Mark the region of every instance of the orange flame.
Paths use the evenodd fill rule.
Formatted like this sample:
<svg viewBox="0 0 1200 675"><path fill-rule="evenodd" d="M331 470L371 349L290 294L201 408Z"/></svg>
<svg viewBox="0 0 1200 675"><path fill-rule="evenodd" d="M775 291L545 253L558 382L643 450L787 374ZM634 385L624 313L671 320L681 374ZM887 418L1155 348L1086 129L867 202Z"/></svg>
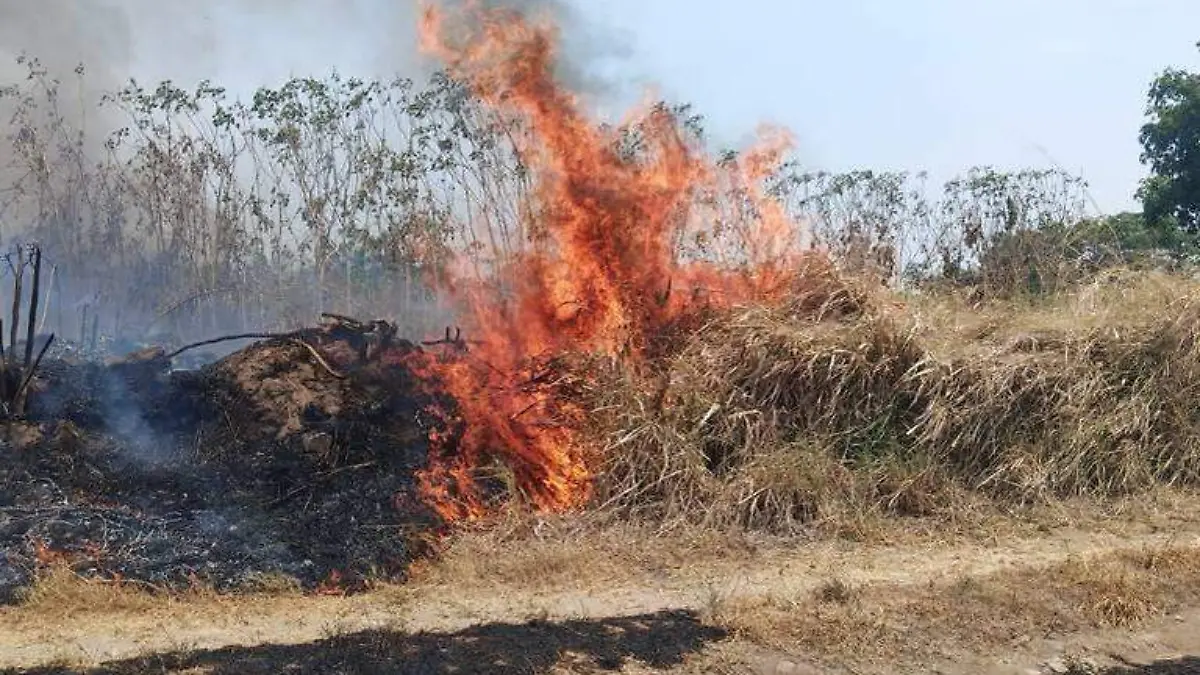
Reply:
<svg viewBox="0 0 1200 675"><path fill-rule="evenodd" d="M339 596L347 594L343 585L343 580L342 573L336 569L332 569L325 580L321 581L314 590L314 595L331 596Z"/></svg>
<svg viewBox="0 0 1200 675"><path fill-rule="evenodd" d="M33 550L36 561L41 565L46 566L63 565L73 563L73 556L67 551L54 548L44 540L40 538L36 538L33 542Z"/></svg>
<svg viewBox="0 0 1200 675"><path fill-rule="evenodd" d="M588 498L592 472L576 433L585 411L555 395L538 371L552 355L570 352L600 353L635 360L645 357L650 341L695 306L688 291L709 290L708 303L722 305L778 292L786 283L797 230L779 205L768 200L759 185L790 147L790 138L780 130L771 132L763 145L730 164L714 164L689 140L675 116L658 107L638 119L642 143L639 159L631 160L618 152L617 135L586 118L574 96L554 81L555 30L509 11L469 7L452 25L445 10L426 5L420 31L422 47L442 59L452 76L467 83L479 99L496 110L516 114L528 130L518 149L533 178L539 230L549 237L548 245L526 248L499 266L497 274L510 297L502 296L495 282L488 284L463 277L452 279L449 290L462 306L464 330L479 342L466 357L427 359L415 368L456 400L456 416L435 408L459 433L431 437L431 466L420 477L420 494L448 521L485 515L474 475L492 457L510 467L515 486L539 509L558 510L574 507ZM732 188L740 190L738 203L755 212L755 231L734 232L742 250L725 253L744 257L737 266L701 259L684 261L678 243L687 236L721 235L720 216L705 218L705 197ZM740 226L746 219L729 218Z"/></svg>

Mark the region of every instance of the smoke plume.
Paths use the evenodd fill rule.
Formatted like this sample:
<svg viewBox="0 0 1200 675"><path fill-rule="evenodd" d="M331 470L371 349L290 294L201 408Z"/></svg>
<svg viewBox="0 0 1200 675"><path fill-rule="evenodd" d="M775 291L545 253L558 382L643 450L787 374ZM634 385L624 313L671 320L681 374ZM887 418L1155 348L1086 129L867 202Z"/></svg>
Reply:
<svg viewBox="0 0 1200 675"><path fill-rule="evenodd" d="M134 80L149 90L164 79L188 90L204 79L227 89L229 96L247 100L259 86L277 87L293 76L323 78L335 70L344 76L389 79L402 76L420 82L443 64L420 53L417 36L420 14L426 1L451 10L471 3L550 19L558 27L562 52L555 61L556 74L567 88L596 104L621 94L621 83L603 75L608 65L629 55L625 44L612 31L586 22L577 7L566 0L217 0L200 3L174 3L151 0L44 0L0 3L0 87L16 84L29 92L29 62L17 63L22 56L34 59L49 79L60 82L53 110L42 102L14 125L11 121L21 98L0 95L0 254L31 224L51 222L67 233L82 216L71 209L46 211L37 198L17 200L12 185L24 180L27 193L38 190L30 170L38 168L39 152L21 153L29 137L51 146L48 130L59 129L59 140L81 134L84 164L103 156L106 137L131 123L128 116L113 106L100 104L103 96L119 90ZM134 316L133 309L97 309L96 280L82 277L77 269L60 269L52 282L61 292L49 310L48 330L58 330L61 338L77 338L88 326L75 327L71 317L85 310L91 319L99 312L102 333L112 326L157 326L155 315ZM11 285L0 264L0 303L7 303ZM58 190L71 195L73 186L60 170ZM155 286L159 281L139 278L127 286ZM44 241L51 264L55 259L54 243ZM251 317L248 329L263 321ZM237 315L232 306L220 314ZM204 333L180 338L211 337ZM131 279L142 273L127 271Z"/></svg>
<svg viewBox="0 0 1200 675"><path fill-rule="evenodd" d="M234 90L274 84L290 76L320 76L335 68L358 76L422 76L434 65L418 55L416 31L421 4L420 0L213 0L203 3L165 3L152 0L43 0L0 3L0 81L9 82L26 73L13 62L21 52L37 58L53 76L66 80L81 63L87 70L85 98L95 100L96 94L119 87L133 77L146 82L168 79L187 86L206 78ZM601 95L619 84L598 74L595 64L628 56L628 47L613 31L586 23L573 4L560 0L432 0L440 6L453 8L469 2L552 18L562 32L565 52L559 62L560 74L571 89Z"/></svg>

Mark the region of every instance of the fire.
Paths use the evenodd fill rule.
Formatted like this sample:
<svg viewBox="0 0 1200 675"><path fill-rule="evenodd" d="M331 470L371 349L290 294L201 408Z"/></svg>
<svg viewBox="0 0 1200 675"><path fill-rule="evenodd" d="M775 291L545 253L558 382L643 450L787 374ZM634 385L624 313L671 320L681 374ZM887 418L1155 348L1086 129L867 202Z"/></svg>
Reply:
<svg viewBox="0 0 1200 675"><path fill-rule="evenodd" d="M620 153L616 133L588 120L576 98L553 79L556 36L553 26L509 12L472 6L452 18L444 9L426 6L420 28L422 48L435 55L487 105L521 120L528 133L515 142L533 178L538 221L531 231L544 232L547 240L530 243L496 270L497 278L488 283L462 275L450 281L449 290L461 306L463 330L476 341L466 353L422 360L415 368L456 401L454 415L434 407L454 433L431 437L431 466L420 477L421 494L446 520L469 519L486 514L474 475L493 458L510 468L515 488L539 509L560 510L577 506L588 498L593 463L576 435L586 412L555 392L550 360L562 353L599 353L635 362L646 357L653 339L692 310L700 293L707 304L725 305L778 292L786 285L798 230L780 207L765 196L760 185L790 146L790 138L780 130L769 133L762 145L731 163L714 163L689 138L673 114L655 107L637 117L642 146L635 161ZM712 212L710 196L736 191L738 208L754 212L753 219ZM707 242L710 255L682 255L680 241Z"/></svg>
<svg viewBox="0 0 1200 675"><path fill-rule="evenodd" d="M314 594L325 596L340 596L345 595L345 590L343 587L343 578L342 573L335 569L331 571L326 579L320 582L314 590Z"/></svg>
<svg viewBox="0 0 1200 675"><path fill-rule="evenodd" d="M70 565L73 561L73 556L67 551L54 548L44 540L40 538L35 538L33 542L33 550L35 559L41 566Z"/></svg>

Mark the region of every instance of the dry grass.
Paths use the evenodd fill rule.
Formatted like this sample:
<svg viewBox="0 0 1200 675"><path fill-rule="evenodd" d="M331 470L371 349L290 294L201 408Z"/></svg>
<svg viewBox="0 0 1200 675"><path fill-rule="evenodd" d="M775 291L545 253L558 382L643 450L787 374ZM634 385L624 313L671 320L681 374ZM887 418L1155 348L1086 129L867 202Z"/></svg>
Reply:
<svg viewBox="0 0 1200 675"><path fill-rule="evenodd" d="M28 594L15 610L25 617L35 617L49 624L62 620L74 620L91 614L110 615L150 615L206 608L218 612L239 602L239 596L220 593L199 582L185 590L158 588L146 584L124 581L81 577L65 565L54 565L42 571ZM281 575L265 575L247 588L262 600L285 602L300 598L303 594L295 580Z"/></svg>
<svg viewBox="0 0 1200 675"><path fill-rule="evenodd" d="M744 532L725 532L708 528L681 528L667 535L644 524L602 521L585 514L559 517L544 517L526 514L511 514L478 528L460 530L439 549L435 557L413 563L408 586L420 587L453 586L460 589L474 585L531 591L567 588L582 588L641 580L653 575L668 573L681 576L689 569L723 563L749 561L778 544L774 540Z"/></svg>
<svg viewBox="0 0 1200 675"><path fill-rule="evenodd" d="M1006 540L1039 539L1060 532L1082 532L1134 537L1187 527L1200 520L1200 500L1192 492L1160 487L1147 492L1104 500L1077 498L1032 504L1005 510L959 506L943 514L900 519L877 514L834 529L813 531L810 536L781 535L745 528L720 528L680 520L663 527L656 523L615 518L612 511L587 511L555 516L510 510L472 527L462 527L435 548L432 556L414 562L404 588L504 589L526 591L571 588L603 587L640 582L664 574L686 579L690 572L763 564L794 556L799 544L841 544L886 551L888 547L941 547L978 544L991 545Z"/></svg>
<svg viewBox="0 0 1200 675"><path fill-rule="evenodd" d="M64 619L101 608L108 611L133 613L152 610L163 603L164 599L144 588L136 588L106 580L88 579L81 577L65 566L56 566L43 571L21 605L22 609L39 615L49 620L60 617Z"/></svg>
<svg viewBox="0 0 1200 675"><path fill-rule="evenodd" d="M715 602L708 610L707 620L730 631L735 637L761 647L798 653L847 664L929 659L931 655L949 656L964 650L981 655L1010 653L1014 646L1045 636L1061 636L1089 629L1130 628L1200 600L1200 551L1194 548L1170 547L1139 552L1113 554L1090 560L1076 559L1049 569L1005 572L982 578L965 578L928 586L877 585L854 588L834 579L801 597L759 597Z"/></svg>
<svg viewBox="0 0 1200 675"><path fill-rule="evenodd" d="M62 655L58 664L64 668L93 660L95 647L88 638L94 635L118 645L123 640L153 644L169 635L171 648L186 648L189 634L196 627L248 626L281 613L300 616L317 611L332 615L328 599L304 596L294 582L285 577L263 577L252 595L220 593L199 583L184 591L152 587L147 584L83 578L66 566L57 565L42 571L29 593L18 606L0 608L0 634L23 635L29 642L55 645L53 654Z"/></svg>
<svg viewBox="0 0 1200 675"><path fill-rule="evenodd" d="M1159 485L1194 485L1200 477L1200 418L1194 414L1194 392L1200 385L1200 283L1168 275L1111 273L1110 277L1038 304L1008 302L976 307L945 296L901 300L817 273L804 291L782 306L748 308L726 314L697 331L668 362L664 374L652 384L627 373L610 373L595 402L597 425L608 451L596 505L630 516L786 531L815 526L853 532L881 516L947 516L989 504L1005 506L1080 496L1132 494Z"/></svg>

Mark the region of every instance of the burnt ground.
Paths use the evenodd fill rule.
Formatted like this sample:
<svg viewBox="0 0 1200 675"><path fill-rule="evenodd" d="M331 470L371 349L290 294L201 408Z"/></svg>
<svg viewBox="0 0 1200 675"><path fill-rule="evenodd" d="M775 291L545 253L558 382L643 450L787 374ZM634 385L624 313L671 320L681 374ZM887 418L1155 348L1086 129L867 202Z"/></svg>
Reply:
<svg viewBox="0 0 1200 675"><path fill-rule="evenodd" d="M41 570L51 565L69 565L76 573L172 588L198 584L228 591L293 581L308 589L350 591L375 578L402 576L418 541L436 522L414 496L414 473L425 461L421 412L426 402L404 360L416 347L402 341L362 362L357 345L327 337L308 341L317 352L296 340L265 340L196 370L173 370L161 350L150 349L111 363L66 358L50 359L41 367L26 419L0 428L0 603L17 602Z"/></svg>

